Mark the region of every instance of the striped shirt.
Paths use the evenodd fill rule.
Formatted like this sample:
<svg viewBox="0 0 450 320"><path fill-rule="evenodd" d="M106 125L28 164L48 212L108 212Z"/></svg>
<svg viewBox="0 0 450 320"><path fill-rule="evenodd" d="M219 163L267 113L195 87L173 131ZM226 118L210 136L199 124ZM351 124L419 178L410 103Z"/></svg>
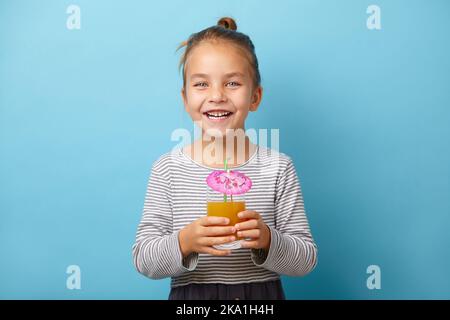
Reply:
<svg viewBox="0 0 450 320"><path fill-rule="evenodd" d="M271 231L271 241L269 250L243 248L235 250L228 256L216 256L200 253L192 253L184 258L180 250L178 234L183 227L206 214L206 178L214 169L198 163L183 153L181 148L165 154L158 158L153 164L146 192L142 218L137 230L136 240L132 248L134 265L139 272L152 279L171 277L171 287L183 286L192 283L213 283L234 284L278 280L280 274L295 276L302 276L312 271L317 263L317 248L312 236L305 212L299 180L292 159L285 154L266 147L258 146L256 150L244 164L233 168L250 177L253 183L252 188L245 195L246 209L258 212Z"/></svg>

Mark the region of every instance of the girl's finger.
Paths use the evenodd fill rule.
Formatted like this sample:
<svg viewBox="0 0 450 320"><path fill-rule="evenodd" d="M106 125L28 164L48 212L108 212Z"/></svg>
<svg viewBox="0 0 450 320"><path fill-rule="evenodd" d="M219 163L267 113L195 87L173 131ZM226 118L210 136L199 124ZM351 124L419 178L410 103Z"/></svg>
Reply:
<svg viewBox="0 0 450 320"><path fill-rule="evenodd" d="M255 211L251 210L246 210L238 213L238 218L243 219L250 219L254 218L255 219L259 219L260 215Z"/></svg>
<svg viewBox="0 0 450 320"><path fill-rule="evenodd" d="M207 246L211 247L210 246L227 243L236 240L236 237L234 236L226 236L224 237L204 237L199 239L199 240L200 245Z"/></svg>
<svg viewBox="0 0 450 320"><path fill-rule="evenodd" d="M200 251L203 253L205 253L217 256L226 256L232 253L231 252L230 250L221 250L215 249L211 247L205 247Z"/></svg>
<svg viewBox="0 0 450 320"><path fill-rule="evenodd" d="M231 226L222 227L214 226L208 226L210 227L206 227L203 229L204 235L209 236L217 236L230 235L235 233L235 227Z"/></svg>
<svg viewBox="0 0 450 320"><path fill-rule="evenodd" d="M254 240L252 241L241 240L241 248L252 248L257 249L259 245L259 241Z"/></svg>
<svg viewBox="0 0 450 320"><path fill-rule="evenodd" d="M259 229L250 229L252 230L239 231L237 234L238 237L248 238L257 239L259 238L261 234L261 230Z"/></svg>
<svg viewBox="0 0 450 320"><path fill-rule="evenodd" d="M203 226L222 225L226 225L229 223L229 219L224 217L210 216L205 216L200 219L202 227Z"/></svg>
<svg viewBox="0 0 450 320"><path fill-rule="evenodd" d="M235 225L236 230L243 230L254 229L258 227L259 221L256 219L252 219L242 222L239 223Z"/></svg>

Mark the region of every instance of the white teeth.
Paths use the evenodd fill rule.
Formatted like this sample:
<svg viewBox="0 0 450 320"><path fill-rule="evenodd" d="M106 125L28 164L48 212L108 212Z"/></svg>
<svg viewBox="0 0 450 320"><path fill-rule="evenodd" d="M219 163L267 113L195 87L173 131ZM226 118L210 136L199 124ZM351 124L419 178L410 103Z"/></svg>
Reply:
<svg viewBox="0 0 450 320"><path fill-rule="evenodd" d="M227 115L231 112L213 112L209 113L208 111L208 115L216 116L220 117L221 116Z"/></svg>
<svg viewBox="0 0 450 320"><path fill-rule="evenodd" d="M207 116L213 118L225 118L229 116L230 114L231 116L231 112L207 112Z"/></svg>

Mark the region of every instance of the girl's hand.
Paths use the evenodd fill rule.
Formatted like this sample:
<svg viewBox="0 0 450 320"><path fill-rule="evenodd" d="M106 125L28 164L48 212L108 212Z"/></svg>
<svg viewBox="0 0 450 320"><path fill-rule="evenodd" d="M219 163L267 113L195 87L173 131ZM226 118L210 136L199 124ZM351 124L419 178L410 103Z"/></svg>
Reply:
<svg viewBox="0 0 450 320"><path fill-rule="evenodd" d="M210 216L205 216L194 221L179 231L179 242L181 251L184 258L192 252L203 253L219 256L226 256L232 252L229 250L219 250L212 247L213 245L224 244L236 240L234 234L236 230L234 226L227 226L229 222L229 218Z"/></svg>
<svg viewBox="0 0 450 320"><path fill-rule="evenodd" d="M252 239L247 241L248 240L241 241L242 248L246 248L261 249L269 250L271 239L271 235L269 227L265 224L261 217L256 211L247 210L239 213L238 216L241 219L248 219L245 221L239 223L235 225L237 232L238 230L237 237L250 238Z"/></svg>

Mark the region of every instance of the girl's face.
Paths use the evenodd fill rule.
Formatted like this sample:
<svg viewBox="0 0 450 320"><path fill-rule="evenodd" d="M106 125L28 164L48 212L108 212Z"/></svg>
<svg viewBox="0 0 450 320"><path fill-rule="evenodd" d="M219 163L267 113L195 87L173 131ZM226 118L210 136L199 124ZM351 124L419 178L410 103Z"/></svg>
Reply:
<svg viewBox="0 0 450 320"><path fill-rule="evenodd" d="M203 42L193 49L186 60L185 69L186 85L181 92L185 108L193 120L201 125L203 132L209 129L219 129L221 136L225 135L227 129L245 129L244 124L249 111L256 111L261 101L262 91L261 86L254 90L250 63L243 54L242 50L228 43L220 42L213 43Z"/></svg>

